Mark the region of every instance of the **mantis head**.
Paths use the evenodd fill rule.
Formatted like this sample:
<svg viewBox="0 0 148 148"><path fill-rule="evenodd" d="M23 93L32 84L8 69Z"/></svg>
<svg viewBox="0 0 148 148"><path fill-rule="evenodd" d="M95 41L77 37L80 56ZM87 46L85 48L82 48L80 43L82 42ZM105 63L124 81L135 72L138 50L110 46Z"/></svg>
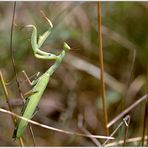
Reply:
<svg viewBox="0 0 148 148"><path fill-rule="evenodd" d="M71 49L69 45L65 42L64 43L64 50L67 51Z"/></svg>

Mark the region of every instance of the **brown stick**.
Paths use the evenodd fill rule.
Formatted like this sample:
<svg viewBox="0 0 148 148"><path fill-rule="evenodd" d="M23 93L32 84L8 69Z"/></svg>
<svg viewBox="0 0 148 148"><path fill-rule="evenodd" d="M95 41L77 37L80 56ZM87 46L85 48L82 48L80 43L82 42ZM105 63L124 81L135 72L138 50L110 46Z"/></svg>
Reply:
<svg viewBox="0 0 148 148"><path fill-rule="evenodd" d="M70 135L74 135L86 137L92 137L100 139L114 139L114 137L107 136L97 135L88 135L76 132L65 130L60 129L52 127L53 126L47 126L49 125L42 124L33 120L31 120L27 118L21 116L17 114L12 112L5 109L0 108L0 112L7 113L5 114L10 114L18 118L33 124L47 129L50 130L56 131L62 133L69 134Z"/></svg>
<svg viewBox="0 0 148 148"><path fill-rule="evenodd" d="M124 120L120 122L120 123L116 128L111 134L110 137L111 135L111 137L115 135L118 130L119 130L122 125L125 125L123 124L127 121L129 121L130 117L130 115L128 115L123 119ZM103 144L104 147L109 141L109 139L107 139Z"/></svg>
<svg viewBox="0 0 148 148"><path fill-rule="evenodd" d="M130 115L127 121L124 119L123 118L125 125L125 131L124 140L123 147L125 147L127 142L127 138L129 129L130 119Z"/></svg>
<svg viewBox="0 0 148 148"><path fill-rule="evenodd" d="M12 109L9 103L8 91L7 90L4 80L3 76L0 70L0 78L2 86L5 96L6 101L8 105L9 110L12 112ZM16 117L12 115L11 116L14 126L16 123ZM24 143L22 139L23 138L19 138L20 145L23 146L24 146Z"/></svg>
<svg viewBox="0 0 148 148"><path fill-rule="evenodd" d="M20 88L19 81L18 83L16 68L13 54L12 42L13 44L13 32L14 24L15 12L16 6L16 2L15 0L14 4L12 18L11 30L10 39L10 55L12 63L13 70L15 75L16 85L17 83L19 93L21 97L22 99L23 97L23 95Z"/></svg>
<svg viewBox="0 0 148 148"><path fill-rule="evenodd" d="M108 123L107 127L109 128L110 127L121 118L131 111L131 110L137 106L142 102L147 99L147 94L145 95L139 99L134 103L127 108L118 115L112 120Z"/></svg>
<svg viewBox="0 0 148 148"><path fill-rule="evenodd" d="M147 118L148 114L148 97L147 95L146 104L145 102L145 107L144 120L143 127L142 140L142 148L144 146L145 136L147 128L147 123L148 125L147 120L148 122L148 116ZM147 66L147 70L146 74L147 72L146 76L147 74L147 78L146 81L147 79L146 87L146 91L148 94L148 64Z"/></svg>
<svg viewBox="0 0 148 148"><path fill-rule="evenodd" d="M16 6L16 2L15 0L14 4L12 18L11 30L10 37L10 55L12 63L13 70L15 75L15 78L19 93L21 98L24 100L24 97L20 88L20 84L19 83L17 74L16 69L15 62L13 54L13 32L14 24L15 14ZM31 135L32 137L33 133L31 130ZM33 139L33 144L35 142ZM34 136L31 138L34 139Z"/></svg>
<svg viewBox="0 0 148 148"><path fill-rule="evenodd" d="M105 88L104 75L104 71L103 56L102 41L102 37L101 22L101 12L100 1L98 1L98 33L99 39L98 37L99 47L99 53L100 59L99 57L100 63L100 71L101 69L100 78L100 83L101 87L100 90L102 91L100 91L102 99L103 109L104 118L105 128L106 135L109 135L109 131L107 126L108 120L107 110L106 103Z"/></svg>
<svg viewBox="0 0 148 148"><path fill-rule="evenodd" d="M117 141L110 143L106 144L105 147L118 147L116 146L120 147L118 146L124 143L124 140L120 140L120 141L117 142ZM135 137L133 138L127 139L127 143L130 143L137 142L141 141L142 137ZM146 135L145 139L145 143L147 139L148 141L148 137ZM118 144L118 145L117 146L117 144Z"/></svg>

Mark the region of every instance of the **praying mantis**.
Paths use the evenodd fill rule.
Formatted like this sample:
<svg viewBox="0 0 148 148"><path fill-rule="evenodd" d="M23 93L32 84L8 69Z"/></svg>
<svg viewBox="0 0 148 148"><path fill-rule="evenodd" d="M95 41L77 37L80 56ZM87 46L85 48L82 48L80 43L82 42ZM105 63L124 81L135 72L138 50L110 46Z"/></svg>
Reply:
<svg viewBox="0 0 148 148"><path fill-rule="evenodd" d="M31 91L31 94L27 99L22 109L21 113L22 117L24 117L28 119L31 119L43 94L45 90L50 78L59 66L65 56L66 52L70 50L70 49L69 45L65 42L64 43L63 49L61 53L58 55L57 55L40 50L40 48L44 42L50 34L53 27L53 26L50 20L44 15L43 15L49 25L49 29L41 35L37 42L37 28L33 25L28 25L24 27L27 27L32 28L31 43L34 54L35 57L40 59L49 60L55 60L55 62L48 70L35 80L33 80L31 84L33 87ZM13 138L18 139L16 138L20 138L23 134L24 131L28 124L28 122L22 119L19 119L17 123L13 134Z"/></svg>

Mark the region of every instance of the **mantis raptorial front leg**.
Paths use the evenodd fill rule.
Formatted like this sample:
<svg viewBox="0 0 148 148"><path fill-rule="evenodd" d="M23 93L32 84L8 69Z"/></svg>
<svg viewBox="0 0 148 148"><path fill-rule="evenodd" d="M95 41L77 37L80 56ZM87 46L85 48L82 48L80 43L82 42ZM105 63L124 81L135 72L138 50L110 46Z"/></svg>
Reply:
<svg viewBox="0 0 148 148"><path fill-rule="evenodd" d="M42 51L42 50L39 49L49 35L53 27L53 26L50 20L45 16L44 17L47 21L48 22L50 27L49 28L41 37L40 35L38 42L37 39L37 30L35 26L33 25L28 25L25 27L30 27L33 29L31 39L31 43L34 54L36 58L48 60L55 60L55 63L43 74L31 83L33 86L31 92L33 92L27 99L27 100L21 112L23 117L30 119L31 119L42 96L45 90L51 75L52 75L59 66L63 59L67 51L71 49L70 48L67 44L68 43L64 43L63 51L57 56L57 55ZM18 120L16 127L14 131L13 137L16 138L17 138L21 137L28 123L27 121L20 119L22 120Z"/></svg>
<svg viewBox="0 0 148 148"><path fill-rule="evenodd" d="M37 28L33 25L28 25L25 27L29 27L33 29L31 40L32 47L34 52L35 57L40 59L44 59L49 60L47 59L52 60L56 60L57 56L53 54L46 52L43 51L39 49L50 34L53 27L53 26L50 20L44 15L43 15L46 20L47 21L49 25L49 29L40 36L39 37L39 38L37 42Z"/></svg>
<svg viewBox="0 0 148 148"><path fill-rule="evenodd" d="M43 11L41 11L42 14L44 18L45 18L49 25L50 26L48 30L41 35L39 36L38 43L38 48L40 48L44 42L50 34L51 32L52 27L53 29L53 24L52 23L45 15Z"/></svg>

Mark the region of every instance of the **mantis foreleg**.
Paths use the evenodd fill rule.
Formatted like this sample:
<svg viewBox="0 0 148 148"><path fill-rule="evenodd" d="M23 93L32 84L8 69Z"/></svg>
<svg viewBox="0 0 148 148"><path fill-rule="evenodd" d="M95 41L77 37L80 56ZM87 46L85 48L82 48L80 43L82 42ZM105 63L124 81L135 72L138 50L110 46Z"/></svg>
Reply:
<svg viewBox="0 0 148 148"><path fill-rule="evenodd" d="M44 42L50 34L53 27L53 25L51 21L46 17L43 11L41 11L41 12L43 16L46 20L48 23L50 27L49 28L45 33L42 34L44 35L39 36L38 43L38 48L40 48Z"/></svg>
<svg viewBox="0 0 148 148"><path fill-rule="evenodd" d="M46 52L43 51L39 49L39 47L37 41L37 30L35 26L33 25L28 25L25 27L31 27L33 30L31 38L31 43L34 53L35 57L36 55L49 56L49 59L53 60L51 59L56 59L57 56L53 54ZM45 40L45 38L48 38L44 35L46 34L42 34L45 36L39 39L41 40L39 41L40 43L40 47L42 43L43 45L43 40Z"/></svg>
<svg viewBox="0 0 148 148"><path fill-rule="evenodd" d="M31 27L33 30L31 40L32 47L34 52L35 57L40 58L38 59L43 59L56 60L57 58L57 56L51 53L45 52L39 49L50 34L53 27L53 26L50 20L43 14L44 17L47 21L50 27L49 28L46 32L42 33L44 34L40 36L37 43L37 30L35 26L33 25L28 25L25 27Z"/></svg>

